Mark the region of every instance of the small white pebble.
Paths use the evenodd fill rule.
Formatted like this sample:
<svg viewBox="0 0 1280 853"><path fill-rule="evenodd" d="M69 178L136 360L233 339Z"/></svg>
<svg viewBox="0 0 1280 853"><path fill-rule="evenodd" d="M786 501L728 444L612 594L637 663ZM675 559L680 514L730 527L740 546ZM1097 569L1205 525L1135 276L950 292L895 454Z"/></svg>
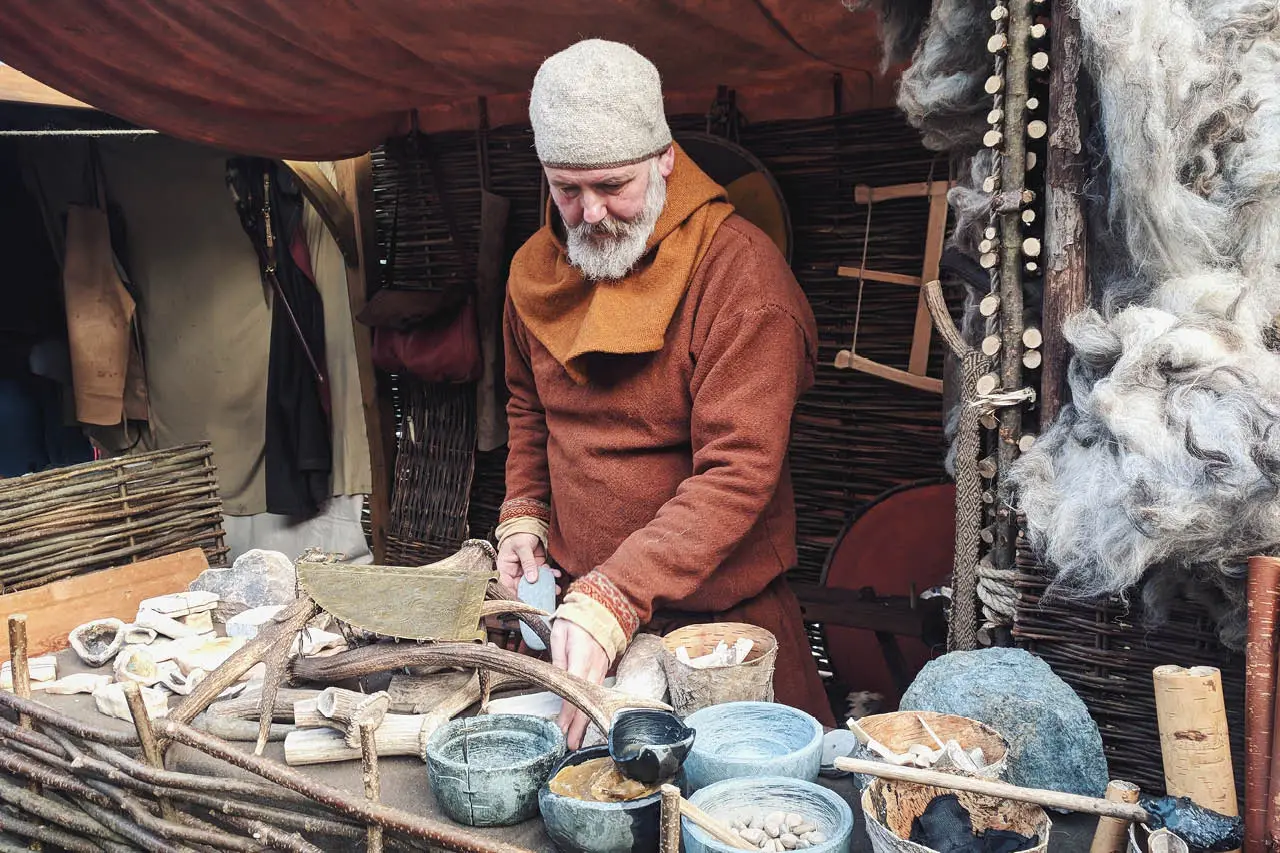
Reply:
<svg viewBox="0 0 1280 853"><path fill-rule="evenodd" d="M801 836L814 831L818 828L812 823L805 822L795 827L791 830L798 836Z"/></svg>
<svg viewBox="0 0 1280 853"><path fill-rule="evenodd" d="M788 828L794 828L799 826L804 823L804 819L798 814L790 813L786 815L785 823Z"/></svg>
<svg viewBox="0 0 1280 853"><path fill-rule="evenodd" d="M797 849L807 849L812 846L810 842L802 838L797 842Z"/></svg>
<svg viewBox="0 0 1280 853"><path fill-rule="evenodd" d="M786 814L780 811L776 811L768 814L764 817L766 823L772 823L781 824L785 822Z"/></svg>
<svg viewBox="0 0 1280 853"><path fill-rule="evenodd" d="M748 842L757 845L763 842L766 837L762 830L753 827L749 827L741 831L741 837Z"/></svg>
<svg viewBox="0 0 1280 853"><path fill-rule="evenodd" d="M778 838L781 834L781 828L778 823L770 821L766 821L764 828L765 833L772 838Z"/></svg>
<svg viewBox="0 0 1280 853"><path fill-rule="evenodd" d="M749 821L749 827L753 829L762 829L764 825L764 818L759 814L754 814Z"/></svg>
<svg viewBox="0 0 1280 853"><path fill-rule="evenodd" d="M824 833L817 831L815 831L808 834L805 838L813 845L823 844L827 839Z"/></svg>
<svg viewBox="0 0 1280 853"><path fill-rule="evenodd" d="M796 848L799 840L798 837L788 832L789 833L783 833L778 839L785 849L792 850Z"/></svg>

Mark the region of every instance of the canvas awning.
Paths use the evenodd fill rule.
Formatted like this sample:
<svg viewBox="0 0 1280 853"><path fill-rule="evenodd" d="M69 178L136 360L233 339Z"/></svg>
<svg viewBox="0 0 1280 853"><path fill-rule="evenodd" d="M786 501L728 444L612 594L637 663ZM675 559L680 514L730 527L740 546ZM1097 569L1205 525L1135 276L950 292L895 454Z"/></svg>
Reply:
<svg viewBox="0 0 1280 853"><path fill-rule="evenodd" d="M840 0L305 0L10 0L0 18L0 60L60 92L128 120L178 137L265 156L317 159L354 155L407 128L411 109L418 109L423 130L475 128L477 98L485 95L493 124L524 121L526 93L541 59L584 36L626 41L655 61L663 76L671 113L706 111L719 83L737 88L744 111L754 119L821 115L831 110L833 73L843 73L849 107L886 103L891 84L872 78L880 58L873 16L849 11Z"/></svg>

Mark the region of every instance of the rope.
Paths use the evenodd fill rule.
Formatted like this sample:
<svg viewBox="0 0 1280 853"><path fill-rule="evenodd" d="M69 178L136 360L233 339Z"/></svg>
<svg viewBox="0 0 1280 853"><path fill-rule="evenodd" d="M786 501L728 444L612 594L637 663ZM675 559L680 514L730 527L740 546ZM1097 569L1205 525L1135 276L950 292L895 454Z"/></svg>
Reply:
<svg viewBox="0 0 1280 853"><path fill-rule="evenodd" d="M89 137L159 135L159 131L147 129L44 129L42 130L0 130L0 137Z"/></svg>
<svg viewBox="0 0 1280 853"><path fill-rule="evenodd" d="M956 484L956 542L953 566L953 588L948 651L970 651L978 648L977 631L978 565L981 549L982 505L981 498L982 484L977 468L981 444L981 425L982 409L974 398L976 381L988 370L990 359L977 349L970 349L960 360L962 393L968 397L961 411L956 438L955 480Z"/></svg>
<svg viewBox="0 0 1280 853"><path fill-rule="evenodd" d="M865 282L864 277L868 255L870 230L874 200L874 192L868 194L867 212L864 233L864 239L861 259L859 268L857 301L855 309L854 326L850 354L856 354L857 341L860 327L861 309Z"/></svg>

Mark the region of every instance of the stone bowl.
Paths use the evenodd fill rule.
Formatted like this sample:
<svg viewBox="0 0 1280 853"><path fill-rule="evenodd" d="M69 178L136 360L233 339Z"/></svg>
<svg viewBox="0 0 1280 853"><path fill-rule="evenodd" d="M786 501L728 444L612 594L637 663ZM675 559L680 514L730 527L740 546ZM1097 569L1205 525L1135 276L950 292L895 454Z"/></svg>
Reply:
<svg viewBox="0 0 1280 853"><path fill-rule="evenodd" d="M691 803L726 824L762 812L799 813L827 837L825 841L806 849L814 853L849 853L854 820L852 809L839 795L820 785L792 778L763 776L755 778L738 778L721 781L697 791L690 799ZM735 849L714 839L688 820L682 820L682 836L686 853L728 853Z"/></svg>
<svg viewBox="0 0 1280 853"><path fill-rule="evenodd" d="M479 827L513 825L534 816L538 809L538 792L566 751L564 738L555 722L528 715L486 715L454 720L437 730L427 742L426 753L430 786L435 798L449 818L460 824Z"/></svg>
<svg viewBox="0 0 1280 853"><path fill-rule="evenodd" d="M554 794L545 783L539 792L538 803L546 830L558 849L564 853L658 853L660 838L661 794L657 792L639 799L618 803L592 802ZM570 753L550 773L549 778L554 778L563 768L609 755L608 745L598 745ZM681 785L682 777L678 775L672 784Z"/></svg>
<svg viewBox="0 0 1280 853"><path fill-rule="evenodd" d="M695 791L726 779L763 776L795 778L808 782L817 781L822 757L823 728L817 720L803 711L780 704L761 702L732 702L705 708L687 717L685 723L696 731L696 739L684 765L689 787Z"/></svg>

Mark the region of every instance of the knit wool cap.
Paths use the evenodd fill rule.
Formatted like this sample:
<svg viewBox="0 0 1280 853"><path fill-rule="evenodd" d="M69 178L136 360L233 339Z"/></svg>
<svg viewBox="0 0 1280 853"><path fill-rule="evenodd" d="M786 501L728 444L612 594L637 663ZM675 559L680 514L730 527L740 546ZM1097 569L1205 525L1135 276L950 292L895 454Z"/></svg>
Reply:
<svg viewBox="0 0 1280 853"><path fill-rule="evenodd" d="M581 41L547 59L536 74L530 99L530 116L537 154L543 165L552 168L581 169L612 168L644 161L663 152L673 141L666 119L659 74L654 64L630 47L616 42L592 39Z"/></svg>

